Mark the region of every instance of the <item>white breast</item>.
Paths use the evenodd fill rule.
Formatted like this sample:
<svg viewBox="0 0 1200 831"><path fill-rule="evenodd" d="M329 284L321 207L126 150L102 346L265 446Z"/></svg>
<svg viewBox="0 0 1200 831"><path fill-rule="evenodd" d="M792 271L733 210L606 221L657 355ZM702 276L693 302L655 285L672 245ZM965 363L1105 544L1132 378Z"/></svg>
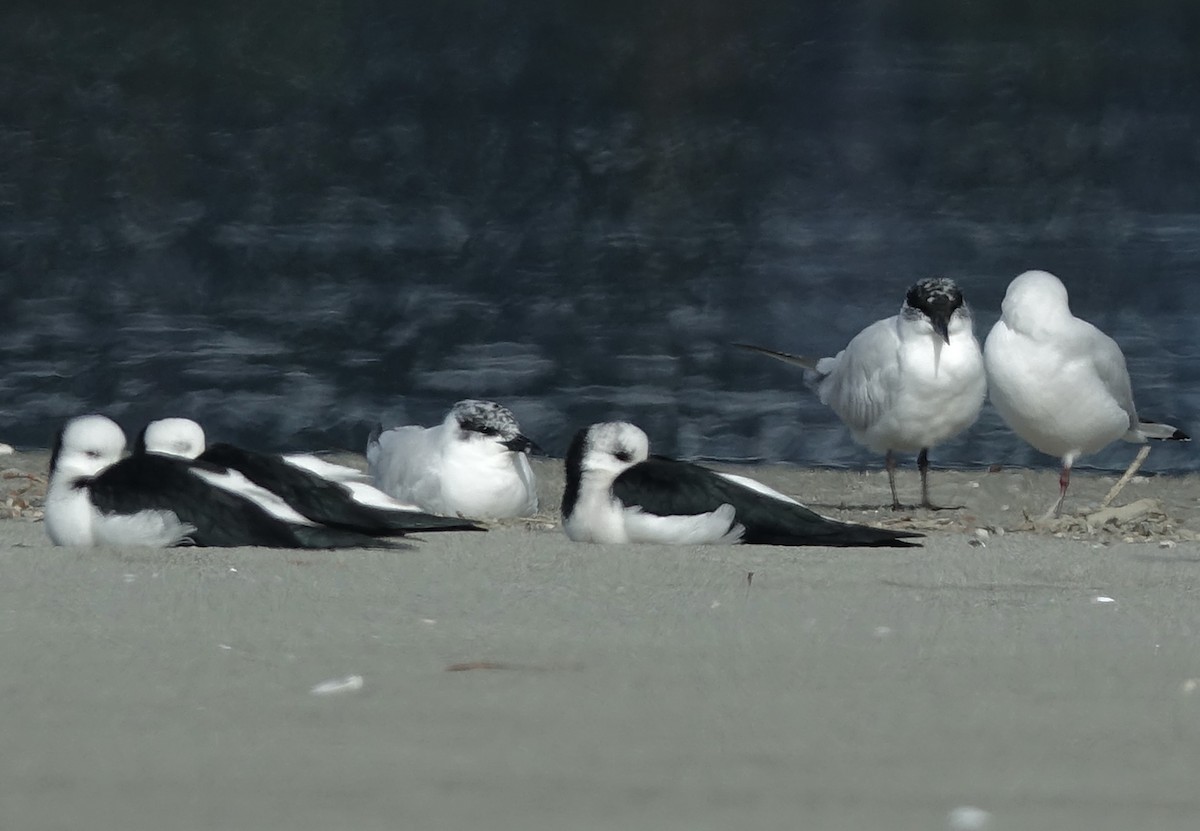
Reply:
<svg viewBox="0 0 1200 831"><path fill-rule="evenodd" d="M1014 331L1002 319L993 328L987 339L985 351L993 404L1004 420L1019 436L1041 452L1060 457L1094 452L1125 435L1130 428L1130 416L1097 374L1089 361L1067 359L1055 345Z"/></svg>

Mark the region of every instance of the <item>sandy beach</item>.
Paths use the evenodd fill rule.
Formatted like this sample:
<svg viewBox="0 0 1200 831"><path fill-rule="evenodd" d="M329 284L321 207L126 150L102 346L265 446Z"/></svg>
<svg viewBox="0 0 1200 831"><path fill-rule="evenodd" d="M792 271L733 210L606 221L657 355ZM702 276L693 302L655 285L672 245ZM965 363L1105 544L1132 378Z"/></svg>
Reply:
<svg viewBox="0 0 1200 831"><path fill-rule="evenodd" d="M771 467L751 469L756 477L838 517L928 531L923 547L901 550L740 547L590 546L570 543L557 527L560 466L541 461L544 515L479 534L427 534L412 551L295 552L256 549L74 550L50 547L34 510L0 522L0 827L18 829L721 829L732 828L940 830L955 807L973 805L991 813L990 829L1194 829L1200 811L1200 477L1138 477L1116 502L1132 511L1049 525L1031 522L1057 495L1055 471L934 471L933 500L957 509L896 515L887 509L886 475ZM1066 510L1089 514L1116 477L1077 470ZM45 454L16 453L0 468L44 471ZM917 473L903 469L901 499L917 499Z"/></svg>

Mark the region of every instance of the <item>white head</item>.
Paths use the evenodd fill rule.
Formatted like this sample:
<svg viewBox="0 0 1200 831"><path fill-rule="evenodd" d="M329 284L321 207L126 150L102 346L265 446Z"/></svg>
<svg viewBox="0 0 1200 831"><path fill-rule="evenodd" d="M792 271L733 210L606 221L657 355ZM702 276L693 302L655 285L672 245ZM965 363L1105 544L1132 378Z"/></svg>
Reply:
<svg viewBox="0 0 1200 831"><path fill-rule="evenodd" d="M609 473L614 477L630 467L647 459L649 455L649 441L644 431L629 422L607 422L594 424L578 433L573 441L567 456L568 469L574 464L580 473L601 472Z"/></svg>
<svg viewBox="0 0 1200 831"><path fill-rule="evenodd" d="M1067 290L1061 281L1051 273L1032 269L1017 276L1009 285L1002 303L1002 317L1010 327L1019 331L1030 332L1041 327L1041 323L1071 315Z"/></svg>
<svg viewBox="0 0 1200 831"><path fill-rule="evenodd" d="M478 400L464 400L456 403L443 422L445 426L455 431L454 438L482 448L493 447L499 452L526 452L537 449L532 441L521 434L517 420L508 409L494 402Z"/></svg>
<svg viewBox="0 0 1200 831"><path fill-rule="evenodd" d="M970 311L957 284L949 278L927 278L918 281L908 291L900 313L904 319L915 324L925 332L936 336L946 343L950 342L952 336L971 332L972 320Z"/></svg>
<svg viewBox="0 0 1200 831"><path fill-rule="evenodd" d="M594 487L608 488L620 473L649 458L649 440L644 431L629 422L606 422L594 424L577 432L566 455L565 464L566 479L562 507L563 517L569 516L573 511L585 479Z"/></svg>
<svg viewBox="0 0 1200 831"><path fill-rule="evenodd" d="M138 438L138 449L142 451L191 459L197 458L206 449L206 438L203 430L197 422L184 418L164 418L149 423Z"/></svg>
<svg viewBox="0 0 1200 831"><path fill-rule="evenodd" d="M92 476L121 459L126 443L124 432L113 420L101 415L86 415L70 419L59 432L55 440L50 463L50 475L52 480L59 476L75 478Z"/></svg>

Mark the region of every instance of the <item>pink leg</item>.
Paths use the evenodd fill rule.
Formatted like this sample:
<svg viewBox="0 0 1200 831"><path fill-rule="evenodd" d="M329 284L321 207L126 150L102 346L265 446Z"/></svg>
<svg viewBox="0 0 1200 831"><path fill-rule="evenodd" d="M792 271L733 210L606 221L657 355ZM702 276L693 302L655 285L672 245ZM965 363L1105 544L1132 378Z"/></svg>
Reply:
<svg viewBox="0 0 1200 831"><path fill-rule="evenodd" d="M1071 469L1070 465L1064 465L1061 470L1059 483L1060 487L1060 494L1058 499L1053 508L1053 513L1055 517L1061 516L1061 512L1067 490L1069 486Z"/></svg>

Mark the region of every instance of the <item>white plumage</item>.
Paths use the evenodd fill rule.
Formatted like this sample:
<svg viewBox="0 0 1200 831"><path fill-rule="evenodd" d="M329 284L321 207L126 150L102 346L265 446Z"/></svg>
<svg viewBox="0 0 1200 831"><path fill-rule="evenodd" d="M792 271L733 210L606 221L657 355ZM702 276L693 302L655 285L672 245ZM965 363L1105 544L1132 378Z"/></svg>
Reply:
<svg viewBox="0 0 1200 831"><path fill-rule="evenodd" d="M923 506L930 507L927 482L928 450L960 434L977 420L986 394L987 382L980 348L974 334L971 312L956 284L947 278L921 279L910 288L899 314L877 321L861 331L837 355L816 360L754 347L749 348L806 368L806 381L845 424L858 444L885 455L894 508L900 508L894 480L894 452L919 452Z"/></svg>
<svg viewBox="0 0 1200 831"><path fill-rule="evenodd" d="M440 425L434 427L400 426L372 435L366 449L369 470L379 488L391 496L432 513L473 518L496 518L530 516L537 512L538 502L535 478L526 455L533 443L520 433L516 418L505 408L492 402L467 400L456 403Z"/></svg>
<svg viewBox="0 0 1200 831"><path fill-rule="evenodd" d="M46 499L44 522L48 536L54 545L84 547L107 545L173 546L186 539L196 528L179 520L174 512L167 510L145 510L130 514L104 513L94 504L87 489L77 484L98 474L120 460L126 445L124 431L109 418L99 415L87 415L72 419L64 428L56 444Z"/></svg>
<svg viewBox="0 0 1200 831"><path fill-rule="evenodd" d="M1061 460L1060 495L1052 510L1060 513L1074 462L1082 455L1095 452L1119 439L1140 444L1151 438L1184 440L1188 437L1172 426L1140 421L1134 404L1131 383L1122 351L1115 341L1096 327L1070 313L1067 289L1057 277L1045 271L1027 271L1011 281L1002 304L1002 316L986 338L984 353L992 403L1011 429L1036 449ZM1146 453L1142 451L1134 464L1139 466ZM1107 504L1116 494L1116 489L1104 500Z"/></svg>
<svg viewBox="0 0 1200 831"><path fill-rule="evenodd" d="M470 530L478 528L469 523L422 513L416 506L395 499L369 484L370 475L353 468L333 463L309 454L264 454L221 443L207 448L205 433L198 423L186 418L167 418L151 422L139 437L140 448L146 452L199 460L209 466L196 468L197 475L214 485L254 500L275 517L287 522L319 523L376 534L447 530Z"/></svg>
<svg viewBox="0 0 1200 831"><path fill-rule="evenodd" d="M836 521L816 514L792 498L751 479L660 456L649 456L649 439L641 429L625 421L594 424L577 432L565 459L566 479L562 504L563 530L573 541L603 543L824 545L837 546L905 546L912 532L894 532Z"/></svg>

